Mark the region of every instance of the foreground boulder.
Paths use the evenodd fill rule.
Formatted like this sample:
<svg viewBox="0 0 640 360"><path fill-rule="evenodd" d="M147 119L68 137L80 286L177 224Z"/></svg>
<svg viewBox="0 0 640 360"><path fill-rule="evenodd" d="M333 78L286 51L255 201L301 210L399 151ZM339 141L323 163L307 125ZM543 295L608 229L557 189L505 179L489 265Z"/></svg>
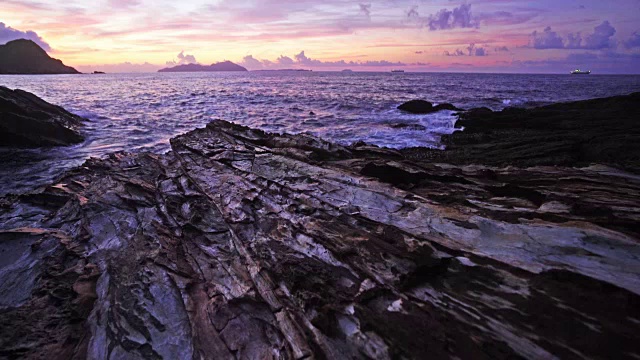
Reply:
<svg viewBox="0 0 640 360"><path fill-rule="evenodd" d="M447 103L443 103L435 106L430 102L423 100L411 100L400 105L397 109L407 112L415 114L427 114L444 110L460 111L460 109L451 104Z"/></svg>
<svg viewBox="0 0 640 360"><path fill-rule="evenodd" d="M171 140L172 151L164 155L116 153L102 160L94 159L35 193L0 199L0 355L10 358L43 358L55 353L59 358L196 359L326 358L331 359L451 358L478 359L529 358L637 358L640 354L640 228L640 178L602 165L581 169L562 167L500 168L477 165L440 165L417 160L408 162L400 152L368 146L344 147L307 136L275 135L220 121Z"/></svg>
<svg viewBox="0 0 640 360"><path fill-rule="evenodd" d="M31 40L23 39L17 39L0 46L0 74L80 74L77 70L71 67L64 65L61 60L52 58L37 44Z"/></svg>
<svg viewBox="0 0 640 360"><path fill-rule="evenodd" d="M64 146L82 142L83 138L79 131L84 119L68 112L62 108L51 104L26 91L18 90L13 90L0 86L0 146L34 147L47 146Z"/></svg>

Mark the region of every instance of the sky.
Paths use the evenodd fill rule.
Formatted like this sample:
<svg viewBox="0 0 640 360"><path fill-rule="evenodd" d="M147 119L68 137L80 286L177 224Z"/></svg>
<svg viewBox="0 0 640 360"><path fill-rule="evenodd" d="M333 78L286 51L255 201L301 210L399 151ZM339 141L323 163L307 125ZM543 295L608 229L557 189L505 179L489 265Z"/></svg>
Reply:
<svg viewBox="0 0 640 360"><path fill-rule="evenodd" d="M310 0L94 0L90 1L0 0L0 45L17 38L33 39L52 56L81 71L136 72L155 71L164 67L190 63L209 64L229 60L253 70L291 68L323 70L387 71L392 68L410 71L496 72L515 73L564 73L576 68L602 73L640 73L640 0L551 0L529 1L489 0L388 0L384 1Z"/></svg>

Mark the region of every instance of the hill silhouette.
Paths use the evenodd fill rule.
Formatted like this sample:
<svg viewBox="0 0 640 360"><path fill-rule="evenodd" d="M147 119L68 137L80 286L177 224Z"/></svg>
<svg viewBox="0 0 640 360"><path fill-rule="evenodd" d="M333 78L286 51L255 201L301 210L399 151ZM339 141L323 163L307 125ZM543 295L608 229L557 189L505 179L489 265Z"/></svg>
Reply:
<svg viewBox="0 0 640 360"><path fill-rule="evenodd" d="M61 60L51 58L44 49L31 40L21 39L8 42L4 45L0 45L0 74L80 74L77 70L71 67L64 65Z"/></svg>
<svg viewBox="0 0 640 360"><path fill-rule="evenodd" d="M166 68L160 70L157 72L214 72L237 71L248 71L247 69L241 66L229 61L225 61L210 65L192 64L179 65L174 67Z"/></svg>

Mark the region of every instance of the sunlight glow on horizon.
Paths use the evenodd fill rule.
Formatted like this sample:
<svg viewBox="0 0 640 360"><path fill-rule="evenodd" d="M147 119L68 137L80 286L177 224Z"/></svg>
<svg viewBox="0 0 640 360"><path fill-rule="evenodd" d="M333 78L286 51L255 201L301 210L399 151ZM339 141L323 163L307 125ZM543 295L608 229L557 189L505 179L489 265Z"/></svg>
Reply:
<svg viewBox="0 0 640 360"><path fill-rule="evenodd" d="M376 70L400 67L416 71L437 71L558 72L580 67L606 72L640 73L640 2L633 0L619 0L615 7L594 0L544 1L537 2L496 0L415 2L411 0L383 1L358 1L330 0L320 3L308 0L266 0L259 3L227 0L210 1L186 0L182 2L138 0L103 0L90 5L81 1L4 0L0 12L0 45L21 32L32 31L51 47L50 55L82 71L101 68L110 71L154 71L169 64L195 61L206 64L229 60L254 69L290 68Z"/></svg>

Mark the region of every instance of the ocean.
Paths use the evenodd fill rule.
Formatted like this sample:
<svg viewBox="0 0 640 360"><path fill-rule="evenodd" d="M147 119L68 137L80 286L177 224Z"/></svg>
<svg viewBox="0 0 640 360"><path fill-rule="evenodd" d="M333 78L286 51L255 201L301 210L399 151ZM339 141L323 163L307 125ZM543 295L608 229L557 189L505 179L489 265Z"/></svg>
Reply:
<svg viewBox="0 0 640 360"><path fill-rule="evenodd" d="M626 94L640 90L640 76L486 74L420 73L302 72L273 71L237 73L166 73L90 75L0 76L0 85L29 91L50 102L89 119L84 130L85 143L65 148L25 150L0 149L0 194L24 192L51 181L68 169L81 164L89 157L99 157L114 151L148 151L160 153L169 150L169 138L204 125L214 119L223 119L272 132L308 133L342 145L362 141L381 146L400 148L420 146L441 149L440 136L453 133L456 118L450 110L424 116L401 113L396 107L409 99L424 99L437 103L448 102L465 109L485 106L497 111L509 106L532 107L558 102ZM399 123L412 126L398 128Z"/></svg>

